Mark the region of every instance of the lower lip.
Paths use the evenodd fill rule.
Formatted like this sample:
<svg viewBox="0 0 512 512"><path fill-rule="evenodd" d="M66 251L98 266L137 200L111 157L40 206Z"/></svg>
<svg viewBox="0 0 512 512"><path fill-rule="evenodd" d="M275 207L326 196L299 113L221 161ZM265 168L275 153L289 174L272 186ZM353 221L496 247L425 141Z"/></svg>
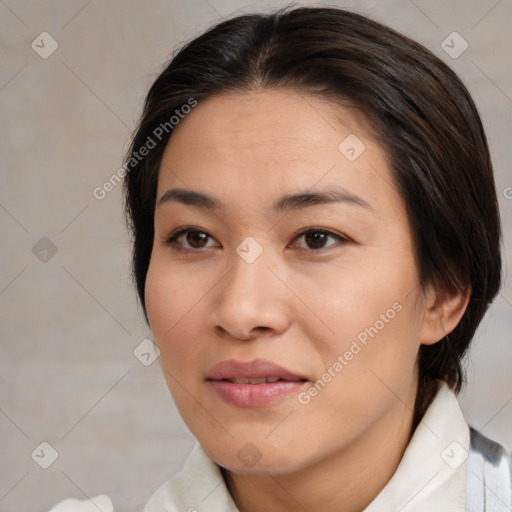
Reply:
<svg viewBox="0 0 512 512"><path fill-rule="evenodd" d="M210 382L213 388L220 397L222 399L229 404L239 407L255 407L267 405L293 392L298 392L301 387L306 383L302 381L278 381L271 383L249 384L236 384L230 381L224 380L214 380Z"/></svg>

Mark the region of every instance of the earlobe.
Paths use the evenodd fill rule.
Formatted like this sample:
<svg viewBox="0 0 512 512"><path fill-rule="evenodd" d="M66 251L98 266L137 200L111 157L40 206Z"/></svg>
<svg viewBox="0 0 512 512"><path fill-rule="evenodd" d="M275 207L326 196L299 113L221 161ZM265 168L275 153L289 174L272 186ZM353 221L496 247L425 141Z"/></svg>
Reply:
<svg viewBox="0 0 512 512"><path fill-rule="evenodd" d="M431 345L438 342L455 329L465 312L471 295L471 286L467 285L462 293L458 290L450 290L444 287L436 289L432 286L427 292L423 320L420 337L420 343L424 345Z"/></svg>

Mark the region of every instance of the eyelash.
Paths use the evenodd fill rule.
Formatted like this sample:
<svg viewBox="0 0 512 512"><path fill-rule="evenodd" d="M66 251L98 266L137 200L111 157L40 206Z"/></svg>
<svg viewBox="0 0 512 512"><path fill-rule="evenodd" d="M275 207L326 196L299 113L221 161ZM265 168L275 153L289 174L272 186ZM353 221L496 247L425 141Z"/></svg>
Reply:
<svg viewBox="0 0 512 512"><path fill-rule="evenodd" d="M294 240L302 236L311 232L316 233L321 233L338 239L338 243L330 245L326 247L318 249L300 248L316 253L322 253L330 250L334 246L340 244L344 245L350 241L349 239L322 227L314 226L309 226L295 235ZM182 235L192 232L197 232L206 234L209 238L214 238L205 231L199 228L187 227L181 227L172 232L164 241L164 245L175 248L176 250L198 252L203 248L193 248L183 247L176 243L176 240Z"/></svg>

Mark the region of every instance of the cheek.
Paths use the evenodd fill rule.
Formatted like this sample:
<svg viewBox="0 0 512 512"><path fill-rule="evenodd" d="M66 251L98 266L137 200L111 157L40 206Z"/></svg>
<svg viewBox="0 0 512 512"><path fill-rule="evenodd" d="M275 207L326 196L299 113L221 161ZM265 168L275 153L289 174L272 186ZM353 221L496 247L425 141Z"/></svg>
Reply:
<svg viewBox="0 0 512 512"><path fill-rule="evenodd" d="M311 338L316 344L314 350L321 354L323 367L317 375L315 385L305 394L299 397L296 418L300 423L300 427L311 432L324 432L336 445L338 438L350 439L385 415L391 409L402 403L409 403L411 391L415 377L419 330L417 296L411 293L407 282L394 279L393 286L380 287L376 280L379 274L367 274L345 282L344 293L339 293L339 287L334 283L325 289L325 294L309 295L310 300L322 305L322 319L334 330L335 335ZM320 451L323 447L322 440L317 440L319 444L316 449Z"/></svg>
<svg viewBox="0 0 512 512"><path fill-rule="evenodd" d="M417 355L421 322L421 310L418 306L418 292L415 288L416 276L413 263L396 266L383 264L355 266L348 268L331 269L329 279L323 279L324 286L311 287L311 279L297 288L310 304L314 304L314 315L309 314L300 325L306 332L312 326L323 326L320 330L308 332L309 339L314 341L314 350L320 354L324 368L337 375L344 374L343 382L336 378L337 384L331 385L334 399L339 400L339 393L348 391L358 394L360 389L386 388L379 377L393 389L398 389L410 383Z"/></svg>
<svg viewBox="0 0 512 512"><path fill-rule="evenodd" d="M297 279L297 275L288 277L293 282L294 292L310 307L306 317L300 321L302 329L309 325L324 329L314 336L322 348L334 347L341 350L345 345L358 336L364 341L365 335L369 336L368 329L374 334L376 329L380 334L404 328L404 320L409 319L414 326L416 313L413 302L416 277L413 269L402 266L395 268L391 265L370 263L367 257L367 264L353 261L350 265L321 267L316 274L310 274ZM320 333L325 335L322 343Z"/></svg>
<svg viewBox="0 0 512 512"><path fill-rule="evenodd" d="M186 424L195 431L194 422L200 417L204 422L204 411L194 397L200 396L200 387L202 380L198 378L200 356L204 358L205 351L200 344L205 336L201 329L199 320L204 317L201 311L201 300L205 289L190 282L190 277L181 272L170 270L168 265L157 257L151 261L147 276L145 290L146 307L155 343L160 351L159 359L162 372L172 397Z"/></svg>
<svg viewBox="0 0 512 512"><path fill-rule="evenodd" d="M201 339L198 320L201 316L201 301L205 294L204 288L191 281L189 275L170 268L162 258L157 256L151 260L147 275L145 287L145 298L147 311L154 340L160 351L160 361L164 369L173 374L184 373L183 369L189 366L189 361L194 361L200 349L199 344L193 341Z"/></svg>
<svg viewBox="0 0 512 512"><path fill-rule="evenodd" d="M212 418L207 411L208 405L201 399L203 382L201 371L201 362L211 351L204 345L205 333L200 323L204 316L201 298L205 291L200 287L191 285L190 280L185 278L183 273L160 271L157 265L150 266L146 282L146 305L155 343L160 351L159 359L161 370L170 393L183 421L195 435L199 434L204 443L209 430L214 431L215 424L211 424Z"/></svg>

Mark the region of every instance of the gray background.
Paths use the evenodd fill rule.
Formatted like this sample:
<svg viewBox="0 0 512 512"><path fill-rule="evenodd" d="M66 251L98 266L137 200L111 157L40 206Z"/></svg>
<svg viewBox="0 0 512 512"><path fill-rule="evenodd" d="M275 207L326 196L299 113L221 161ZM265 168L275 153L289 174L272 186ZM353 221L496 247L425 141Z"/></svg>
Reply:
<svg viewBox="0 0 512 512"><path fill-rule="evenodd" d="M237 13L284 5L284 2L247 3L233 0L65 1L4 0L0 2L0 31L2 62L0 73L1 149L0 227L1 231L0 308L1 341L0 432L0 508L1 512L45 511L62 498L109 494L117 512L132 511L144 503L158 486L180 468L194 441L175 410L157 363L145 367L132 352L150 334L143 321L129 281L129 246L121 209L121 186L117 187L102 200L94 199L93 190L104 183L119 168L147 88L175 48L221 18ZM332 2L367 14L420 41L454 68L468 86L480 110L490 141L505 232L505 286L478 331L468 367L470 385L460 397L468 421L487 435L512 447L512 388L511 365L512 293L508 272L511 260L512 183L510 141L512 105L512 75L510 51L512 44L512 1L369 0ZM48 441L60 455L48 469L40 468L30 455L43 440ZM51 56L43 60L30 45L43 30L51 34L60 46ZM456 60L443 51L441 42L453 31L458 31L470 45ZM46 236L58 250L41 261L47 240L33 246Z"/></svg>

